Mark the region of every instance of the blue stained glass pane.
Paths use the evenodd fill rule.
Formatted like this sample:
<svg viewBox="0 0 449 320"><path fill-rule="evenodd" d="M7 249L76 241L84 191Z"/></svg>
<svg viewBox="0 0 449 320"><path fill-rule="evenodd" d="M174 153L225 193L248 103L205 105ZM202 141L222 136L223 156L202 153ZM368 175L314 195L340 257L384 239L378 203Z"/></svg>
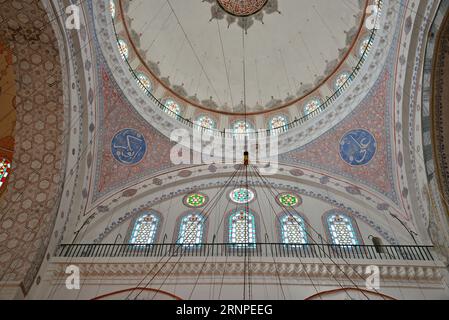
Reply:
<svg viewBox="0 0 449 320"><path fill-rule="evenodd" d="M197 245L202 243L203 236L204 222L204 218L201 214L193 212L187 215L182 218L180 225L178 243L186 246L190 246Z"/></svg>
<svg viewBox="0 0 449 320"><path fill-rule="evenodd" d="M359 242L355 231L352 222L351 218L347 217L346 215L342 214L334 213L336 214L330 214L327 219L328 226L332 240L333 244L350 246L351 245L357 245Z"/></svg>
<svg viewBox="0 0 449 320"><path fill-rule="evenodd" d="M144 214L136 221L131 235L130 244L151 244L155 242L156 234L159 223L159 219L156 215L152 214Z"/></svg>
<svg viewBox="0 0 449 320"><path fill-rule="evenodd" d="M286 214L280 219L282 232L282 240L284 244L302 245L307 243L307 238L304 220L300 216L296 214Z"/></svg>
<svg viewBox="0 0 449 320"><path fill-rule="evenodd" d="M233 211L229 218L229 242L236 245L238 247L253 247L256 242L256 231L255 220L254 216L251 212L247 212L247 208L241 208Z"/></svg>

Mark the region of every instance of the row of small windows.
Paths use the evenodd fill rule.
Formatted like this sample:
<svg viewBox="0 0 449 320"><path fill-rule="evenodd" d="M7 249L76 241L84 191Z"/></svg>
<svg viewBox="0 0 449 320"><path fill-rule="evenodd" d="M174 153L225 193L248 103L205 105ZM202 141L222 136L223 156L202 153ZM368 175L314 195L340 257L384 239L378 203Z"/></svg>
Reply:
<svg viewBox="0 0 449 320"><path fill-rule="evenodd" d="M345 85L350 82L351 78L351 73L348 71L342 71L336 78L334 82L334 89L337 91L341 89ZM304 115L308 115L316 110L321 106L323 102L320 98L314 98L307 102L303 109ZM124 60L129 60L129 49L128 45L125 40L119 38L118 43L119 52ZM140 84L142 88L148 90L150 93L152 90L152 85L149 77L143 74L138 74L138 79ZM273 119L269 121L272 121L275 126L274 129L287 125L282 121L285 120L282 115L271 118ZM370 44L369 37L362 42L360 50L360 54L366 53L366 49ZM176 108L180 108L178 104L170 100L171 104L176 104Z"/></svg>
<svg viewBox="0 0 449 320"><path fill-rule="evenodd" d="M274 132L286 127L289 123L289 118L284 115L276 115L268 120L268 129ZM211 117L206 115L200 115L194 122L199 129L208 129L212 130L217 129L217 121ZM251 122L243 120L236 120L231 126L231 130L236 134L244 134L254 130L254 126ZM167 98L163 103L166 112L174 117L179 117L182 113L182 107L173 98ZM316 97L308 101L303 108L303 112L304 116L311 115L323 105L323 99ZM149 77L143 73L139 72L136 76L138 84L141 88L143 90L149 94L153 93L153 85ZM337 76L334 85L334 89L337 91L346 85L350 83L351 77L351 73L348 71L344 71ZM129 60L129 48L127 43L123 39L119 39L118 44L119 52L124 60ZM366 52L366 47L370 45L369 38L363 42L363 48L360 52Z"/></svg>
<svg viewBox="0 0 449 320"><path fill-rule="evenodd" d="M257 228L256 217L254 212L245 208L240 208L232 211L227 217L227 239L228 243L238 246L249 247L257 243L257 237L256 232ZM351 217L344 213L337 211L332 211L325 215L325 224L329 238L333 244L337 245L350 246L361 244L358 234L355 222ZM315 233L308 230L312 228L306 223L304 218L295 212L288 212L280 216L277 221L280 232L280 241L285 244L294 245L303 245L314 242L310 235ZM196 211L192 211L181 217L176 231L177 233L176 243L185 246L199 245L205 242L206 224L206 217L200 212ZM158 213L149 211L137 218L134 224L129 241L130 243L139 245L156 243L157 237L157 233L160 228L161 222L161 218Z"/></svg>

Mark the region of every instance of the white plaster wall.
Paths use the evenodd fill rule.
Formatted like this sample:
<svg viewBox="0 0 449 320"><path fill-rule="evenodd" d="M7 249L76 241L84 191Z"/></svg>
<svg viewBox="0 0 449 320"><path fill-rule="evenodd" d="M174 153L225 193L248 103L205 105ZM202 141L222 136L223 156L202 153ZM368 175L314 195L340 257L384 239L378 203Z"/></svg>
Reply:
<svg viewBox="0 0 449 320"><path fill-rule="evenodd" d="M243 300L243 284L242 279L237 279L235 283L228 283L221 286L220 277L216 277L215 283L205 284L198 284L194 289L194 279L176 284L165 285L163 286L158 285L152 286L152 288L162 290L178 296L182 299L207 300L211 299L228 300ZM331 285L328 281L323 284L316 282L312 285L301 285L284 282L281 287L278 283L265 284L261 283L252 285L252 299L257 300L282 300L287 299L298 300L302 300L318 293L342 288L336 284ZM82 285L81 290L68 290L63 283L51 289L46 297L47 299L66 300L86 300L118 291L133 288L138 283L130 284L122 284L105 281L100 284L90 284L86 283ZM378 292L399 300L449 300L449 292L447 288L433 288L424 286L415 288L399 287L381 287ZM143 292L137 290L123 294L109 297L109 299L123 300L127 298L132 299L139 295L138 299L158 300L159 299L168 299L168 297L161 294L159 295L152 292ZM346 300L350 298L354 299L367 300L367 296L359 293L351 292L347 294L341 293L329 296L322 299L331 299ZM368 295L369 299L378 299L383 300L383 298L372 295ZM348 281L340 281L344 284L351 285Z"/></svg>

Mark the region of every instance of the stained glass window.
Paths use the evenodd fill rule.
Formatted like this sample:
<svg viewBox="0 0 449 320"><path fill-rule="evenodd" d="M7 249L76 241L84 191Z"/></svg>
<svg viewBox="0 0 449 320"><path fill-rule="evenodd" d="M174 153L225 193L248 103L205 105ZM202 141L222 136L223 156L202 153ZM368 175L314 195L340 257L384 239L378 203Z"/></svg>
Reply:
<svg viewBox="0 0 449 320"><path fill-rule="evenodd" d="M364 40L363 39L361 46L360 45L360 50L359 54L361 58L367 51L369 47L370 43L370 39L368 38Z"/></svg>
<svg viewBox="0 0 449 320"><path fill-rule="evenodd" d="M312 113L316 110L321 106L322 102L320 98L314 98L307 103L304 108L304 115L306 115L306 116Z"/></svg>
<svg viewBox="0 0 449 320"><path fill-rule="evenodd" d="M194 212L188 214L181 219L180 226L179 234L178 243L187 246L191 246L201 244L203 239L204 225L204 217L199 213Z"/></svg>
<svg viewBox="0 0 449 320"><path fill-rule="evenodd" d="M350 77L350 73L348 72L344 72L340 74L335 81L335 90L338 90L343 87L346 83L348 83Z"/></svg>
<svg viewBox="0 0 449 320"><path fill-rule="evenodd" d="M217 125L215 120L208 116L204 115L198 117L196 121L195 120L196 125L200 127L199 129L203 128L210 129L216 129Z"/></svg>
<svg viewBox="0 0 449 320"><path fill-rule="evenodd" d="M281 205L287 207L292 207L297 206L301 204L301 198L298 196L293 194L289 194L285 193L287 194L282 194L278 196L278 200Z"/></svg>
<svg viewBox="0 0 449 320"><path fill-rule="evenodd" d="M0 189L2 186L6 181L8 174L9 176L11 165L9 161L5 159L4 159L0 161Z"/></svg>
<svg viewBox="0 0 449 320"><path fill-rule="evenodd" d="M109 4L109 8L112 18L115 18L116 13L116 9L114 0L110 0Z"/></svg>
<svg viewBox="0 0 449 320"><path fill-rule="evenodd" d="M230 199L234 202L238 204L245 204L251 202L255 197L255 196L254 192L246 188L240 188L233 190L230 194Z"/></svg>
<svg viewBox="0 0 449 320"><path fill-rule="evenodd" d="M124 40L120 39L119 38L118 43L119 51L123 59L126 60L129 58L129 49L127 44Z"/></svg>
<svg viewBox="0 0 449 320"><path fill-rule="evenodd" d="M181 108L179 104L175 101L172 99L166 99L164 105L167 109L166 112L171 115L175 117L180 115L181 113Z"/></svg>
<svg viewBox="0 0 449 320"><path fill-rule="evenodd" d="M186 206L193 207L200 207L206 204L207 200L207 196L198 193L194 193L194 194L187 195L184 199L184 203Z"/></svg>
<svg viewBox="0 0 449 320"><path fill-rule="evenodd" d="M362 42L359 49L359 56L362 57L366 54L370 44L370 37L366 37Z"/></svg>
<svg viewBox="0 0 449 320"><path fill-rule="evenodd" d="M280 219L281 227L282 240L284 244L307 244L307 237L305 224L303 219L298 215L294 213L290 213L292 214L287 214L283 215Z"/></svg>
<svg viewBox="0 0 449 320"><path fill-rule="evenodd" d="M243 120L239 120L239 121L234 122L232 126L233 133L238 134L243 134L247 133L253 129L252 125L248 122Z"/></svg>
<svg viewBox="0 0 449 320"><path fill-rule="evenodd" d="M137 219L134 226L131 236L130 243L133 244L150 244L154 243L156 239L156 235L158 227L160 220L156 214L146 213Z"/></svg>
<svg viewBox="0 0 449 320"><path fill-rule="evenodd" d="M332 213L327 216L327 222L331 238L333 244L342 245L356 245L359 243L358 241L356 232L354 228L353 222L351 218L343 214L339 213Z"/></svg>
<svg viewBox="0 0 449 320"><path fill-rule="evenodd" d="M138 73L137 76L139 86L144 90L151 92L153 87L150 79L149 78L149 77L142 73Z"/></svg>
<svg viewBox="0 0 449 320"><path fill-rule="evenodd" d="M269 128L270 130L274 130L282 128L288 125L288 119L286 116L282 115L280 115L273 117L269 122Z"/></svg>
<svg viewBox="0 0 449 320"><path fill-rule="evenodd" d="M248 247L248 244L256 244L256 229L255 220L254 216L252 212L248 212L246 208L242 208L236 210L232 212L229 218L229 243L235 244L239 247Z"/></svg>

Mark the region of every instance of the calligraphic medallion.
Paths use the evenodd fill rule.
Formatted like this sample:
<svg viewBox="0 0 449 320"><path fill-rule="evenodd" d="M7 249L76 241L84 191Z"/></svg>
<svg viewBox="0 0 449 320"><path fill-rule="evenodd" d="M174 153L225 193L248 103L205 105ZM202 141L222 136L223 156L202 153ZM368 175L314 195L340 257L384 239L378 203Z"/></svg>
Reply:
<svg viewBox="0 0 449 320"><path fill-rule="evenodd" d="M377 148L377 143L375 137L369 131L361 129L357 129L349 132L344 135L340 142L340 155L343 161L347 163L352 166L361 166L366 165L374 158Z"/></svg>
<svg viewBox="0 0 449 320"><path fill-rule="evenodd" d="M138 163L143 159L145 155L147 150L147 146L143 135L137 131L133 129L124 129L117 133L112 140L111 145L111 151L113 156L116 160L122 164L127 165L134 165Z"/></svg>

